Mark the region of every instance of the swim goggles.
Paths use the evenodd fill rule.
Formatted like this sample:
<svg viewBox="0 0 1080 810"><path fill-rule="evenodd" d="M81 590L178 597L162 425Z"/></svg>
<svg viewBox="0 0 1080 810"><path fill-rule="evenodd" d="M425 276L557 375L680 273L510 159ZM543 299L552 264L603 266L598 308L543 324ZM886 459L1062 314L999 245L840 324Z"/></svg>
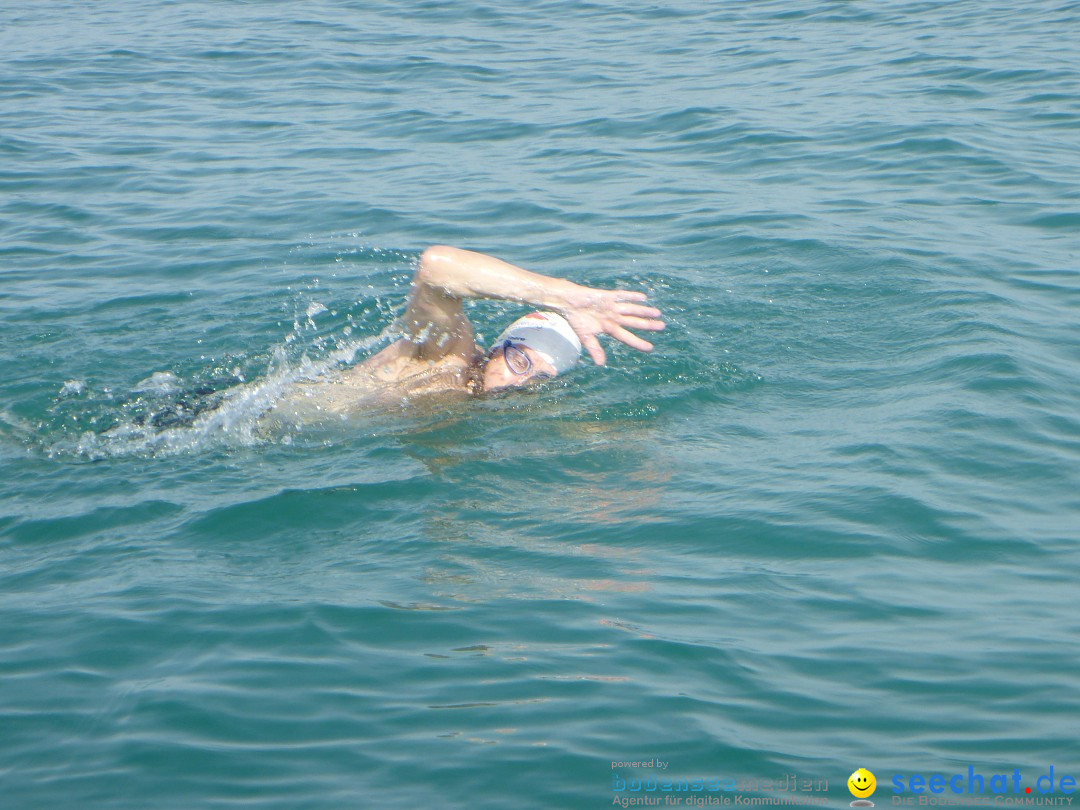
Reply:
<svg viewBox="0 0 1080 810"><path fill-rule="evenodd" d="M508 368L515 374L519 376L529 375L533 365L531 359L521 346L507 340L495 347L496 350L501 348ZM535 374L537 379L549 379L551 375L543 372Z"/></svg>

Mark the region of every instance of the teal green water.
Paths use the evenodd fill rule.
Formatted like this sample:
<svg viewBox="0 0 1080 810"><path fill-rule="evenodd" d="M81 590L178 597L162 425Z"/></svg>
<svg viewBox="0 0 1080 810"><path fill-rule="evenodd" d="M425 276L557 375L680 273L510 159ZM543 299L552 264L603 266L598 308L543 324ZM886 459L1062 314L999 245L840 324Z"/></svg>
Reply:
<svg viewBox="0 0 1080 810"><path fill-rule="evenodd" d="M892 774L1021 773L1027 786L1050 767L1077 776L1080 442L1080 62L1078 2L540 2L77 2L10 0L0 4L0 777L3 808L381 807L578 808L611 807L618 779L648 779L657 769L611 764L660 758L671 778L828 780L827 807L847 807L846 776L862 765L878 774L877 806L891 805ZM357 359L385 343L420 249L435 242L470 247L585 284L645 288L669 320L651 356L610 346L608 368L583 367L536 392L366 416L344 425L288 432L260 431L257 418L298 376ZM469 311L489 339L519 310L486 302ZM739 795L784 798L760 783Z"/></svg>

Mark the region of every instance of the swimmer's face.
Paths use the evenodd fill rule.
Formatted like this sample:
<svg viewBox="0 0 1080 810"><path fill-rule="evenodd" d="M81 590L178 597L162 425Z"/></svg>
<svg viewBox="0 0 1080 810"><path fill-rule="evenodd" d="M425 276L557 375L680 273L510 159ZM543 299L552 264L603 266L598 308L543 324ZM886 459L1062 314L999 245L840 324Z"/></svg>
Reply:
<svg viewBox="0 0 1080 810"><path fill-rule="evenodd" d="M556 369L534 350L527 347L519 347L530 358L531 366L526 375L516 374L507 363L504 348L498 347L490 353L483 372L483 390L487 392L510 388L518 388L556 376Z"/></svg>

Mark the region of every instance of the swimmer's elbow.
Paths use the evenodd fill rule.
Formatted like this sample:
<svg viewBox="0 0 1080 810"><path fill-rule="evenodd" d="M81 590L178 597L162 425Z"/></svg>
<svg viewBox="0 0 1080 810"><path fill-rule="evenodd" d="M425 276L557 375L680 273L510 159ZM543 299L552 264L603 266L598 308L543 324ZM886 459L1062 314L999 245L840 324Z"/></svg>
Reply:
<svg viewBox="0 0 1080 810"><path fill-rule="evenodd" d="M445 271L446 266L452 264L456 258L455 254L459 252L457 249L443 245L434 245L427 248L422 252L418 267L418 273L425 277L436 276Z"/></svg>
<svg viewBox="0 0 1080 810"><path fill-rule="evenodd" d="M425 249L421 254L416 273L416 281L420 284L437 288L445 292L456 293L456 286L455 281L460 263L459 258L460 250L455 248L443 245L434 245Z"/></svg>

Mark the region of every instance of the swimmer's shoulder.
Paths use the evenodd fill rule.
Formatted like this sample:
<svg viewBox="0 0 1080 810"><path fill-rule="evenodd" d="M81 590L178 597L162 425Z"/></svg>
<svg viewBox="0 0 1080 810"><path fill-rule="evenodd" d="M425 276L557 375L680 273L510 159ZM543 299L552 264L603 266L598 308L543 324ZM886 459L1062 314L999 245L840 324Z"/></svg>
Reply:
<svg viewBox="0 0 1080 810"><path fill-rule="evenodd" d="M478 357L449 354L437 360L425 360L418 356L416 344L406 339L400 339L343 373L344 380L349 383L367 382L386 385L405 382L420 376L441 375L465 375L476 366Z"/></svg>

